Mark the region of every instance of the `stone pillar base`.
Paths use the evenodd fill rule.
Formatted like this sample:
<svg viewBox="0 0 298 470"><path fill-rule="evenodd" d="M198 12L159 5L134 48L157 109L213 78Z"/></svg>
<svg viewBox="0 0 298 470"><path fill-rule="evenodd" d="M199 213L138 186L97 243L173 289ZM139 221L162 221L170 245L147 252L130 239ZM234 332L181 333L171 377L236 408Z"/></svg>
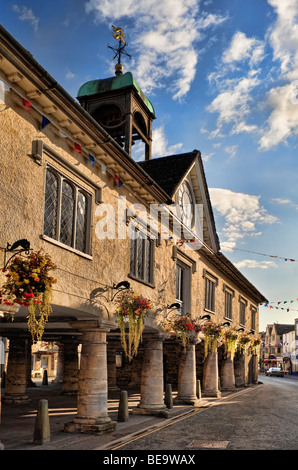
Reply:
<svg viewBox="0 0 298 470"><path fill-rule="evenodd" d="M132 409L132 414L138 414L156 416L166 418L170 417L169 416L169 411L166 407L165 405L162 407L156 407L156 408L151 406L145 407L147 406L138 405L137 407Z"/></svg>
<svg viewBox="0 0 298 470"><path fill-rule="evenodd" d="M202 394L202 396L207 397L213 397L220 398L221 396L221 391L220 393L219 389L205 389Z"/></svg>
<svg viewBox="0 0 298 470"><path fill-rule="evenodd" d="M110 419L105 422L96 422L96 420L83 420L74 419L74 421L64 424L64 432L73 433L87 433L99 435L114 431L116 427L116 422L110 420Z"/></svg>
<svg viewBox="0 0 298 470"><path fill-rule="evenodd" d="M7 393L9 394L5 394L2 400L4 404L23 404L30 403L31 401L31 400L27 395L21 394L11 394Z"/></svg>
<svg viewBox="0 0 298 470"><path fill-rule="evenodd" d="M173 401L174 405L186 405L195 406L199 406L201 402L197 397L182 397L184 396L179 397L177 396Z"/></svg>

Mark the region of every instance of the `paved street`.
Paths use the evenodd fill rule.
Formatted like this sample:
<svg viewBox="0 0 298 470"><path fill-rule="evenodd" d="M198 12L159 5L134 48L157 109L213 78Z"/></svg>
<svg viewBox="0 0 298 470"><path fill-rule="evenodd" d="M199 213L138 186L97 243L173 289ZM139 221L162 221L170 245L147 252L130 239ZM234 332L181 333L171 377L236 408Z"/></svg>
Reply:
<svg viewBox="0 0 298 470"><path fill-rule="evenodd" d="M210 408L202 410L169 426L136 439L120 448L123 450L193 450L210 449L245 450L298 450L298 380L292 377L277 378L260 375L260 381L263 385L247 393L233 396L233 394L226 400Z"/></svg>

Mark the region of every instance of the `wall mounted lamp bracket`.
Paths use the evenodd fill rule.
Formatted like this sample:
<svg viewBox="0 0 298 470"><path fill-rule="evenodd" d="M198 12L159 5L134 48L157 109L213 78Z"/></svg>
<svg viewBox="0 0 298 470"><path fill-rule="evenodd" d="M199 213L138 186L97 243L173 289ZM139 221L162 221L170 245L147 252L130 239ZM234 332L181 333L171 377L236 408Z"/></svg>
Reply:
<svg viewBox="0 0 298 470"><path fill-rule="evenodd" d="M19 254L24 252L24 253L28 255L30 251L30 242L26 239L22 239L15 242L11 245L8 242L5 250L4 248L4 264L3 269L6 269L9 262L12 258ZM7 255L7 253L11 253L14 252L9 258L8 260L6 259Z"/></svg>

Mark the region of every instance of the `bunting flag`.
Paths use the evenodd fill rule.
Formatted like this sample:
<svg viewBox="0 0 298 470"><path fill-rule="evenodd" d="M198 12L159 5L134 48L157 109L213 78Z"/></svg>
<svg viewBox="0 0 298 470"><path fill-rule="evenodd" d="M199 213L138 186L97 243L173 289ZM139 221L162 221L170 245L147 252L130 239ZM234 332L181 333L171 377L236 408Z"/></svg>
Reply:
<svg viewBox="0 0 298 470"><path fill-rule="evenodd" d="M123 184L123 183L119 177L115 174L114 173L114 177L118 187L119 189Z"/></svg>
<svg viewBox="0 0 298 470"><path fill-rule="evenodd" d="M74 147L77 152L81 154L82 152L81 148L81 144L80 144L76 142L74 142Z"/></svg>
<svg viewBox="0 0 298 470"><path fill-rule="evenodd" d="M94 156L90 154L89 153L89 157L92 167L94 167L95 161Z"/></svg>
<svg viewBox="0 0 298 470"><path fill-rule="evenodd" d="M60 137L64 138L64 139L68 137L67 134L60 129L59 128L59 133Z"/></svg>
<svg viewBox="0 0 298 470"><path fill-rule="evenodd" d="M30 103L31 102L23 98L22 101L23 106L25 106L27 108L31 108L32 106L32 104Z"/></svg>
<svg viewBox="0 0 298 470"><path fill-rule="evenodd" d="M41 132L50 122L50 120L45 116L43 116L42 119L41 128Z"/></svg>
<svg viewBox="0 0 298 470"><path fill-rule="evenodd" d="M102 162L101 164L101 167L103 175L104 174L106 174L106 164L105 166Z"/></svg>

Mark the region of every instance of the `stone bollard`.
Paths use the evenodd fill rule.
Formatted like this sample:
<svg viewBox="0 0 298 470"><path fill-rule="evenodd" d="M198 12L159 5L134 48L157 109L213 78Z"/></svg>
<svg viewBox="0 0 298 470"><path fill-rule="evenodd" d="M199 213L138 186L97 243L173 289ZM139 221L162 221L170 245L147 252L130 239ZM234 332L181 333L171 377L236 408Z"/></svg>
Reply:
<svg viewBox="0 0 298 470"><path fill-rule="evenodd" d="M47 369L44 369L43 374L42 385L48 385L48 380Z"/></svg>
<svg viewBox="0 0 298 470"><path fill-rule="evenodd" d="M128 395L127 391L122 390L120 393L120 398L118 412L118 422L124 422L128 420L129 419L128 402Z"/></svg>
<svg viewBox="0 0 298 470"><path fill-rule="evenodd" d="M165 393L165 402L166 408L170 409L173 408L172 388L172 385L170 384L166 384Z"/></svg>
<svg viewBox="0 0 298 470"><path fill-rule="evenodd" d="M198 399L201 400L201 384L200 380L197 380L196 387L196 394Z"/></svg>
<svg viewBox="0 0 298 470"><path fill-rule="evenodd" d="M40 399L38 405L38 410L35 423L34 436L33 442L36 444L42 444L40 445L46 444L50 442L50 426L48 410L48 401L44 399Z"/></svg>

